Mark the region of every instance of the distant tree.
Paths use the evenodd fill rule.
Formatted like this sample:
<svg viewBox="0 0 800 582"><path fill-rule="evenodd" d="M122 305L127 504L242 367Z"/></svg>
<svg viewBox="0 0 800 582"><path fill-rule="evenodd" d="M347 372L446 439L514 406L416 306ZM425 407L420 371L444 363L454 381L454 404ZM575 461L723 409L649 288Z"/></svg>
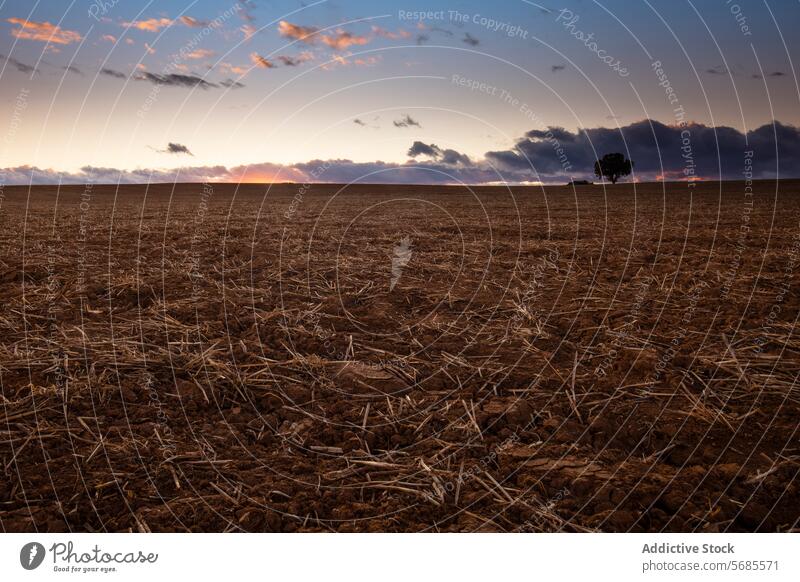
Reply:
<svg viewBox="0 0 800 582"><path fill-rule="evenodd" d="M627 176L631 173L634 163L626 158L622 153L611 153L605 155L599 160L595 162L594 169L595 174L598 178L607 177L614 185L620 177Z"/></svg>

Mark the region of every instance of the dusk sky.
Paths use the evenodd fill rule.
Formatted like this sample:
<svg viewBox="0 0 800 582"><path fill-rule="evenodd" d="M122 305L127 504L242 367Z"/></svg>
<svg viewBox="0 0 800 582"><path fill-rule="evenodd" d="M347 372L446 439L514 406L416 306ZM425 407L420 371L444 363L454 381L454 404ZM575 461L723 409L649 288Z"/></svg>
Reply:
<svg viewBox="0 0 800 582"><path fill-rule="evenodd" d="M0 181L4 183L195 181L468 182L557 182L590 175L594 155L625 150L636 163L637 179L740 177L745 150L753 149L756 176L800 176L800 90L793 65L800 53L795 27L800 20L800 3L793 1L567 1L556 4L523 1L335 1L85 0L0 0ZM688 173L681 152L687 127L695 169Z"/></svg>

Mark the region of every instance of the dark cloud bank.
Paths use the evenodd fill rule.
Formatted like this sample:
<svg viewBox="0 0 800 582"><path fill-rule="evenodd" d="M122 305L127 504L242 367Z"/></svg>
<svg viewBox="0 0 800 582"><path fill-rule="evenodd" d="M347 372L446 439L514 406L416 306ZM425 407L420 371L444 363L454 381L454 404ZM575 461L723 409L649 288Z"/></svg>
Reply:
<svg viewBox="0 0 800 582"><path fill-rule="evenodd" d="M235 167L213 166L197 166L171 170L148 170L123 171L112 168L83 167L79 172L66 173L26 166L0 170L0 184L113 182L132 183L185 181L253 181L268 175L278 181L302 181L385 183L462 183L476 184L501 182L518 183L530 182L564 183L572 179L591 178L595 158L609 152L622 152L635 162L635 177L642 181L660 179L675 180L693 176L709 179L742 179L750 152L753 178L800 178L800 129L777 122L743 133L731 127L709 127L698 123L677 127L646 119L618 129L596 128L573 132L557 127L529 131L509 150L487 152L482 160L473 160L458 151L419 141L414 142L408 151L409 161L404 164L381 162L359 163L344 159L312 161L286 166L269 163Z"/></svg>

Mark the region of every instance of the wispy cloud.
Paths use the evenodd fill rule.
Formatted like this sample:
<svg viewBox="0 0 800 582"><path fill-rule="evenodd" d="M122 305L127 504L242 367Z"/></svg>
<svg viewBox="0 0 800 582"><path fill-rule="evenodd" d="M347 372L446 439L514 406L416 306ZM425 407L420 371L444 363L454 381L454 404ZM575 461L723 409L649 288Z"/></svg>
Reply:
<svg viewBox="0 0 800 582"><path fill-rule="evenodd" d="M252 38L256 33L257 29L254 25L246 24L240 27L240 31L244 34L244 40L246 41Z"/></svg>
<svg viewBox="0 0 800 582"><path fill-rule="evenodd" d="M168 86L206 89L216 87L216 85L205 80L195 75L173 74L156 74L148 72L144 72L135 74L134 79L138 81L147 81L157 85Z"/></svg>
<svg viewBox="0 0 800 582"><path fill-rule="evenodd" d="M276 68L274 62L269 60L266 58L255 52L250 53L250 59L253 64L258 67L267 69Z"/></svg>
<svg viewBox="0 0 800 582"><path fill-rule="evenodd" d="M326 34L321 37L322 42L334 50L343 50L355 45L366 45L370 40L365 36L358 36L338 28L333 34Z"/></svg>
<svg viewBox="0 0 800 582"><path fill-rule="evenodd" d="M201 28L210 25L209 21L199 20L192 17L184 15L180 17L181 23L189 27L196 28Z"/></svg>
<svg viewBox="0 0 800 582"><path fill-rule="evenodd" d="M315 44L320 42L335 50L343 50L355 45L365 45L371 40L365 36L355 35L349 32L339 28L332 32L320 33L318 28L293 24L286 21L280 21L278 27L279 35L290 38L309 44Z"/></svg>
<svg viewBox="0 0 800 582"><path fill-rule="evenodd" d="M374 35L392 40L399 40L411 38L412 34L410 32L402 28L395 32L385 29L379 26L372 26L372 32Z"/></svg>
<svg viewBox="0 0 800 582"><path fill-rule="evenodd" d="M121 72L108 68L101 68L99 72L103 75L119 79L126 79L127 75Z"/></svg>
<svg viewBox="0 0 800 582"><path fill-rule="evenodd" d="M15 18L8 18L7 22L18 25L20 27L11 31L12 36L22 39L66 45L82 40L82 36L78 32L64 29L61 28L48 22L39 22Z"/></svg>
<svg viewBox="0 0 800 582"><path fill-rule="evenodd" d="M63 67L63 70L75 74L79 76L85 76L82 70L76 66L72 65L68 65Z"/></svg>
<svg viewBox="0 0 800 582"><path fill-rule="evenodd" d="M311 43L315 42L307 40L318 32L318 29L314 27L310 27L302 26L290 23L287 21L283 20L278 23L278 30L280 35L286 37Z"/></svg>
<svg viewBox="0 0 800 582"><path fill-rule="evenodd" d="M219 70L224 73L240 75L246 75L248 72L248 67L244 65L235 65L231 63L225 62L219 63Z"/></svg>
<svg viewBox="0 0 800 582"><path fill-rule="evenodd" d="M32 74L38 71L33 66L29 65L18 60L12 57L8 57L4 55L0 54L0 59L4 59L9 64L16 68L20 72L28 74Z"/></svg>
<svg viewBox="0 0 800 582"><path fill-rule="evenodd" d="M411 117L410 115L406 114L399 120L395 120L393 123L395 127L401 128L405 128L413 126L421 127L420 123Z"/></svg>
<svg viewBox="0 0 800 582"><path fill-rule="evenodd" d="M766 74L767 77L782 77L786 75L787 74L781 71L774 71ZM762 79L763 77L760 73L755 73L750 76L754 79Z"/></svg>
<svg viewBox="0 0 800 582"><path fill-rule="evenodd" d="M470 34L466 32L462 41L463 42L471 46L477 46L480 44L480 40L474 37Z"/></svg>
<svg viewBox="0 0 800 582"><path fill-rule="evenodd" d="M452 149L443 149L434 144L426 144L420 141L415 141L409 149L408 154L409 157L416 158L420 156L424 156L447 165L458 165L469 166L473 164L468 156Z"/></svg>
<svg viewBox="0 0 800 582"><path fill-rule="evenodd" d="M212 50L208 49L197 49L191 52L184 54L187 59L199 60L209 58L215 56L216 52Z"/></svg>
<svg viewBox="0 0 800 582"><path fill-rule="evenodd" d="M123 22L123 26L127 28L132 28L149 32L157 32L161 29L171 26L174 22L174 21L168 18L151 18L144 20L127 22Z"/></svg>
<svg viewBox="0 0 800 582"><path fill-rule="evenodd" d="M706 69L706 73L714 75L727 75L731 72L727 68L721 65L716 66L711 68Z"/></svg>
<svg viewBox="0 0 800 582"><path fill-rule="evenodd" d="M310 52L306 51L296 56L291 56L281 55L276 57L284 66L288 66L292 67L297 66L303 63L314 59L314 55Z"/></svg>
<svg viewBox="0 0 800 582"><path fill-rule="evenodd" d="M239 89L245 87L243 83L230 79L226 79L220 82L221 86L231 89Z"/></svg>
<svg viewBox="0 0 800 582"><path fill-rule="evenodd" d="M182 144L173 142L169 142L166 148L162 150L156 150L162 153L177 154L185 154L193 156L192 152L188 148L188 147Z"/></svg>

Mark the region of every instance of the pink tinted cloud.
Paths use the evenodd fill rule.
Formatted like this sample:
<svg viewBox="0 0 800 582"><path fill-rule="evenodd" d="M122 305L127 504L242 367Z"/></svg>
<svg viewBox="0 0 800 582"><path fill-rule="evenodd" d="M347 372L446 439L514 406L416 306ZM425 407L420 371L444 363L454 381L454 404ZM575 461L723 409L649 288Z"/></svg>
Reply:
<svg viewBox="0 0 800 582"><path fill-rule="evenodd" d="M77 32L63 29L48 22L39 22L16 18L8 18L7 22L18 25L20 27L11 31L12 36L21 39L32 40L65 45L82 40L82 36Z"/></svg>

